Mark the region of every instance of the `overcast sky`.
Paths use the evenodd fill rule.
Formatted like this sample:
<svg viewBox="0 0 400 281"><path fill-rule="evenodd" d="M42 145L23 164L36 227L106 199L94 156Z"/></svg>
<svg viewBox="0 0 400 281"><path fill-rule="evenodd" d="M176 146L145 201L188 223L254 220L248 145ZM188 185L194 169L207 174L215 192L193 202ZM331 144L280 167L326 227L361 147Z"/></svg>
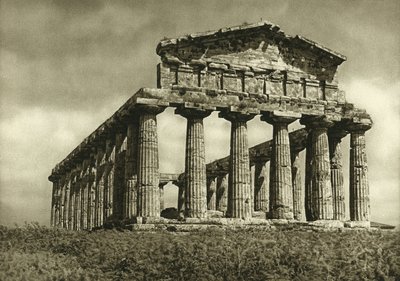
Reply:
<svg viewBox="0 0 400 281"><path fill-rule="evenodd" d="M348 60L339 67L340 87L347 92L347 100L368 111L374 120L374 126L367 134L372 220L396 225L400 224L400 80L400 0L318 1L221 1L81 1L29 1L1 0L0 5L0 90L1 97L0 127L0 224L21 224L25 221L38 221L43 224L49 224L51 193L51 184L47 179L51 169L141 87L156 87L156 65L159 59L155 52L156 44L164 37L172 37L202 31L218 29L222 27L267 20L279 25L288 34L305 36L347 56ZM170 109L159 115L160 172L181 172L184 168L184 153L185 121ZM229 123L213 115L205 120L207 161L226 156L229 151ZM249 144L253 145L271 138L271 127L257 118L249 122ZM348 137L344 140L345 174L348 182L348 150L349 142Z"/></svg>

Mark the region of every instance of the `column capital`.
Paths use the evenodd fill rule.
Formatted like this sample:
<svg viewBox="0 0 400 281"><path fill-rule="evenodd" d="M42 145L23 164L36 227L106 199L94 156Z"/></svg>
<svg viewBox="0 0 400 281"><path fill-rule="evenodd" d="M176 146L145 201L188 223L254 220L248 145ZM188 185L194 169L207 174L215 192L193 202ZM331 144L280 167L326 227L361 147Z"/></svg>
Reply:
<svg viewBox="0 0 400 281"><path fill-rule="evenodd" d="M149 114L154 114L156 115L163 112L164 111L166 107L164 106L155 105L141 104L137 104L135 107L135 113L140 114L146 113Z"/></svg>
<svg viewBox="0 0 400 281"><path fill-rule="evenodd" d="M177 114L188 119L202 119L209 116L212 112L213 111L212 109L196 108L192 108L181 106L177 108L176 107L175 114Z"/></svg>
<svg viewBox="0 0 400 281"><path fill-rule="evenodd" d="M251 112L245 112L227 111L222 111L219 113L219 117L222 118L223 118L231 122L245 122L249 121L254 118L256 114Z"/></svg>
<svg viewBox="0 0 400 281"><path fill-rule="evenodd" d="M281 111L275 110L271 112L267 112L261 115L261 120L269 123L272 124L280 123L287 124L294 122L296 119L300 119L302 114L298 113L289 111Z"/></svg>
<svg viewBox="0 0 400 281"><path fill-rule="evenodd" d="M371 129L372 125L373 124L371 119L364 118L366 119L360 119L354 120L354 119L349 121L345 123L345 129L351 132L364 132L370 129Z"/></svg>
<svg viewBox="0 0 400 281"><path fill-rule="evenodd" d="M306 127L315 129L318 128L328 128L333 126L334 124L333 120L328 116L326 115L322 115L320 116L303 116L300 120L300 122L301 124L306 126Z"/></svg>
<svg viewBox="0 0 400 281"><path fill-rule="evenodd" d="M329 138L331 138L335 139L340 140L345 137L348 133L348 131L343 128L343 126L334 125L328 129L328 134Z"/></svg>

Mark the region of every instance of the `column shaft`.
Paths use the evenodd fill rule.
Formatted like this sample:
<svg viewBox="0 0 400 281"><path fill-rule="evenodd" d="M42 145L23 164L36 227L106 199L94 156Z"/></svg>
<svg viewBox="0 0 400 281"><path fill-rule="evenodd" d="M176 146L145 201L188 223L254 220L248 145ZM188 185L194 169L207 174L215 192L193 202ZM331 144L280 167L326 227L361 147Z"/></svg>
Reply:
<svg viewBox="0 0 400 281"><path fill-rule="evenodd" d="M100 228L103 224L104 220L104 196L105 174L105 167L104 163L105 161L104 157L105 157L104 151L102 148L98 148L97 150L96 165L96 179L95 202L95 226Z"/></svg>
<svg viewBox="0 0 400 281"><path fill-rule="evenodd" d="M75 184L76 172L73 172L72 177L71 175L70 191L70 195L68 213L68 229L73 230L74 228L74 223L75 219L74 215L75 211L75 193L76 195Z"/></svg>
<svg viewBox="0 0 400 281"><path fill-rule="evenodd" d="M344 183L342 161L341 138L345 136L345 133L340 134L334 131L329 131L329 145L330 157L331 179L332 189L333 211L333 219L343 221L346 219L345 214L345 206Z"/></svg>
<svg viewBox="0 0 400 281"><path fill-rule="evenodd" d="M228 174L224 174L217 177L217 193L216 206L218 211L222 211L225 214L227 210L228 200L228 182L229 182L228 178Z"/></svg>
<svg viewBox="0 0 400 281"><path fill-rule="evenodd" d="M292 183L292 179L290 157L290 146L288 132L288 123L273 123L273 138L271 159L270 166L270 208L269 213L271 218L276 219L293 219L293 204Z"/></svg>
<svg viewBox="0 0 400 281"><path fill-rule="evenodd" d="M124 192L125 188L125 166L126 144L126 137L125 133L117 133L115 139L115 159L113 167L114 173L114 182L113 187L114 185L113 200L113 214L114 220L119 221L123 219Z"/></svg>
<svg viewBox="0 0 400 281"><path fill-rule="evenodd" d="M312 220L326 220L333 219L332 189L331 180L330 169L329 148L328 143L327 128L313 128L311 132L312 138L312 153L311 178L312 183L311 200L313 207Z"/></svg>
<svg viewBox="0 0 400 281"><path fill-rule="evenodd" d="M182 182L177 182L176 184L178 187L178 202L177 209L180 216L184 213L185 205L185 185L184 181Z"/></svg>
<svg viewBox="0 0 400 281"><path fill-rule="evenodd" d="M300 221L305 221L305 212L304 189L301 176L301 172L299 152L297 151L291 153L292 176L293 198L293 209L294 219Z"/></svg>
<svg viewBox="0 0 400 281"><path fill-rule="evenodd" d="M369 185L368 182L367 169L367 163L365 139L365 131L352 131L350 139L350 219L353 221L369 221L370 217Z"/></svg>
<svg viewBox="0 0 400 281"><path fill-rule="evenodd" d="M55 200L57 185L57 179L52 179L53 183L52 187L52 191L51 208L51 212L50 225L51 227L55 227L56 226L55 221L55 208L56 200Z"/></svg>
<svg viewBox="0 0 400 281"><path fill-rule="evenodd" d="M93 153L90 158L89 174L88 193L88 201L87 222L87 227L89 230L95 227L95 219L96 211L95 207L96 197L96 171L95 156Z"/></svg>
<svg viewBox="0 0 400 281"><path fill-rule="evenodd" d="M181 115L187 119L186 141L185 160L185 216L190 217L205 218L207 215L207 183L205 159L204 132L203 119L208 116L211 112L203 109L185 108L178 108L175 113Z"/></svg>
<svg viewBox="0 0 400 281"><path fill-rule="evenodd" d="M70 204L71 182L71 174L72 173L68 172L65 177L64 183L65 187L64 197L64 201L63 218L62 217L63 224L63 228L68 229L69 229L69 221L70 215L69 217L70 211Z"/></svg>
<svg viewBox="0 0 400 281"><path fill-rule="evenodd" d="M147 107L143 109L139 118L138 158L138 215L142 217L147 217L160 218L159 186L159 165L158 150L157 123L156 114L161 112L161 109L157 107Z"/></svg>
<svg viewBox="0 0 400 281"><path fill-rule="evenodd" d="M313 190L311 177L312 169L312 135L308 133L307 140L306 152L305 167L305 207L306 221L310 221L314 220L313 215L314 211L312 201L312 190Z"/></svg>
<svg viewBox="0 0 400 281"><path fill-rule="evenodd" d="M64 213L64 209L65 191L65 175L64 175L60 177L59 182L59 203L58 222L58 227L63 228L64 226L63 217Z"/></svg>
<svg viewBox="0 0 400 281"><path fill-rule="evenodd" d="M247 133L247 121L231 120L231 134L229 176L228 207L227 212L228 216L235 218L242 218L244 219L252 217L250 186L250 170L249 155Z"/></svg>
<svg viewBox="0 0 400 281"><path fill-rule="evenodd" d="M115 148L115 143L110 139L106 141L106 153L105 174L104 197L104 222L113 221L113 204L114 194L113 196L115 186L114 185L114 180Z"/></svg>
<svg viewBox="0 0 400 281"><path fill-rule="evenodd" d="M137 216L138 207L137 204L137 166L138 144L137 138L138 138L138 117L133 117L129 122L127 129L127 143L125 161L125 172L126 186L124 196L124 218L128 220L133 218Z"/></svg>
<svg viewBox="0 0 400 281"><path fill-rule="evenodd" d="M217 181L216 177L209 177L207 180L207 209L210 210L216 210L216 198L217 196L216 191L216 187Z"/></svg>
<svg viewBox="0 0 400 281"><path fill-rule="evenodd" d="M269 208L269 194L268 175L267 162L263 161L259 161L255 163L254 190L254 201L255 211L259 211L268 212Z"/></svg>

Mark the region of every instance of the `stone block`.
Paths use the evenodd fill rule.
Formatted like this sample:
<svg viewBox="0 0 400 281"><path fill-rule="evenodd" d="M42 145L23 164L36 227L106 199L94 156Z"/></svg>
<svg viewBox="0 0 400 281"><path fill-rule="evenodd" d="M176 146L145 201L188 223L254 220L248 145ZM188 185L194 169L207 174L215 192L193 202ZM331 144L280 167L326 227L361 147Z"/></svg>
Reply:
<svg viewBox="0 0 400 281"><path fill-rule="evenodd" d="M346 221L345 223L344 221L344 226L348 228L370 228L370 221Z"/></svg>
<svg viewBox="0 0 400 281"><path fill-rule="evenodd" d="M346 103L345 92L340 90L337 93L337 101L339 104L343 104Z"/></svg>
<svg viewBox="0 0 400 281"><path fill-rule="evenodd" d="M178 85L180 85L188 87L197 87L198 85L199 74L191 68L186 66L180 66L178 69L177 77L177 81Z"/></svg>
<svg viewBox="0 0 400 281"><path fill-rule="evenodd" d="M266 94L273 95L283 96L284 94L283 84L282 81L272 80L266 80L265 83Z"/></svg>
<svg viewBox="0 0 400 281"><path fill-rule="evenodd" d="M201 83L202 87L210 89L218 90L221 89L221 80L222 74L220 73L208 71L205 73L205 77L204 82L202 79Z"/></svg>
<svg viewBox="0 0 400 281"><path fill-rule="evenodd" d="M222 218L224 215L222 211L214 210L207 210L207 217L210 218Z"/></svg>
<svg viewBox="0 0 400 281"><path fill-rule="evenodd" d="M342 228L344 227L344 223L340 221L336 220L318 220L314 221L308 223L312 226L314 226L328 228Z"/></svg>
<svg viewBox="0 0 400 281"><path fill-rule="evenodd" d="M223 81L222 86L223 84L223 89L225 89L229 91L242 91L242 76L235 73L230 73L224 72L223 75Z"/></svg>
<svg viewBox="0 0 400 281"><path fill-rule="evenodd" d="M315 85L308 85L307 83L306 88L306 97L310 99L318 99L319 97L319 87Z"/></svg>
<svg viewBox="0 0 400 281"><path fill-rule="evenodd" d="M303 95L303 89L301 84L296 82L288 81L286 83L286 96L291 97L302 97Z"/></svg>
<svg viewBox="0 0 400 281"><path fill-rule="evenodd" d="M325 88L325 100L330 101L337 101L338 95L337 90L336 88L326 87Z"/></svg>
<svg viewBox="0 0 400 281"><path fill-rule="evenodd" d="M263 219L263 220L267 219L267 213L262 211L254 211L252 214L252 218L255 219Z"/></svg>
<svg viewBox="0 0 400 281"><path fill-rule="evenodd" d="M157 88L170 88L177 83L176 78L176 68L171 66L164 63L159 63L157 66Z"/></svg>
<svg viewBox="0 0 400 281"><path fill-rule="evenodd" d="M264 94L264 78L261 76L255 76L253 77L249 76L245 76L244 83L245 88L245 92L251 93Z"/></svg>

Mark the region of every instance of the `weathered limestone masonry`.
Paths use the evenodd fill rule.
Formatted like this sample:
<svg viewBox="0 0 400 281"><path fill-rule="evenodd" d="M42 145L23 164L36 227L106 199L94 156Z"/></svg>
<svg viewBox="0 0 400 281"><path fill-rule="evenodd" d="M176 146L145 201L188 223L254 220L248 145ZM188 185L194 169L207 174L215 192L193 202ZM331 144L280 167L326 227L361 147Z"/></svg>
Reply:
<svg viewBox="0 0 400 281"><path fill-rule="evenodd" d="M51 207L51 222L53 226L77 230L98 228L113 225L195 224L199 223L240 224L269 224L307 221L307 224L332 227L369 227L370 216L365 133L373 125L369 114L346 101L344 92L338 88L337 68L347 58L304 37L287 35L277 26L267 21L163 40L159 43L156 51L161 60L157 67L157 89L143 88L138 91L53 169L49 179L53 184ZM175 113L187 120L186 136L185 169L182 174L161 174L159 168L157 117L168 107L176 108ZM203 121L214 111L219 111L219 117L231 122L230 155L206 164ZM257 116L272 126L273 139L248 148L247 122ZM160 216L164 206L164 186L170 182L179 187L176 219L166 219ZM342 152L341 140L350 133L350 161L349 198L345 198ZM289 133L289 124L299 121L305 128ZM349 202L350 218L346 217L346 202ZM305 149L305 163L301 163L301 154Z"/></svg>

